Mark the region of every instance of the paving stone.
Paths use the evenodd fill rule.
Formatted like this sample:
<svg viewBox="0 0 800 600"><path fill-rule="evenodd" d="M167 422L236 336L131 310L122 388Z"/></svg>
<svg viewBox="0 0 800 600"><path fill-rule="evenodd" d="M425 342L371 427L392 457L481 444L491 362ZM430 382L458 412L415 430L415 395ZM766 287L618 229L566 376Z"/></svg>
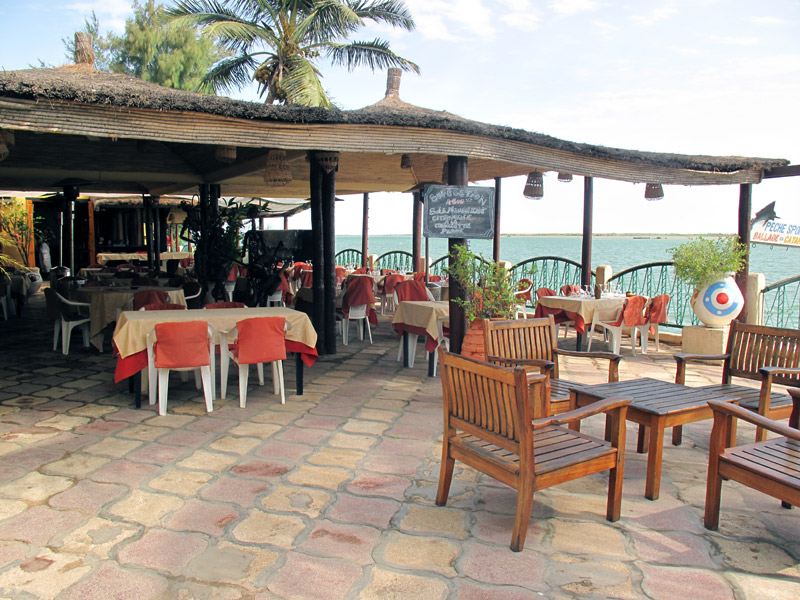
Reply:
<svg viewBox="0 0 800 600"><path fill-rule="evenodd" d="M125 487L120 485L98 483L88 480L80 480L72 487L51 497L48 502L51 507L59 509L76 509L91 514L95 514L106 504L118 498L127 491Z"/></svg>
<svg viewBox="0 0 800 600"><path fill-rule="evenodd" d="M199 492L212 477L209 473L194 471L169 470L169 471L151 480L148 485L155 490L163 491L181 496L188 496L192 497L196 496Z"/></svg>
<svg viewBox="0 0 800 600"><path fill-rule="evenodd" d="M242 585L250 589L258 589L264 587L258 580L259 575L266 569L276 563L280 555L262 547L252 548L223 542L216 546L211 546L190 561L187 570L189 575L201 581Z"/></svg>
<svg viewBox="0 0 800 600"><path fill-rule="evenodd" d="M108 512L124 520L142 524L149 527L162 526L166 516L178 510L184 505L184 501L174 496L163 494L153 494L136 489L131 492L129 496L109 507Z"/></svg>
<svg viewBox="0 0 800 600"><path fill-rule="evenodd" d="M363 459L365 455L363 452L345 449L326 448L322 448L305 460L310 463L323 466L336 466L355 470L359 460Z"/></svg>
<svg viewBox="0 0 800 600"><path fill-rule="evenodd" d="M60 430L52 427L18 427L6 433L2 434L2 440L6 442L13 442L21 446L36 444L42 441L58 436Z"/></svg>
<svg viewBox="0 0 800 600"><path fill-rule="evenodd" d="M472 511L471 515L474 521L471 533L475 539L493 544L509 546L513 530L514 516L506 514L497 514L484 511ZM530 545L533 548L544 548L544 541L550 530L547 520L532 519L529 523L526 535L526 546Z"/></svg>
<svg viewBox="0 0 800 600"><path fill-rule="evenodd" d="M275 478L279 477L291 469L291 464L277 461L248 460L236 464L231 470L231 473L238 476L262 479L267 478Z"/></svg>
<svg viewBox="0 0 800 600"><path fill-rule="evenodd" d="M221 472L237 461L235 457L228 455L214 452L214 453L202 450L197 450L190 456L178 462L177 466L188 469L194 469L215 472Z"/></svg>
<svg viewBox="0 0 800 600"><path fill-rule="evenodd" d="M316 518L333 497L324 491L307 487L294 487L281 484L261 500L261 506L268 511L293 512L301 513L311 518Z"/></svg>
<svg viewBox="0 0 800 600"><path fill-rule="evenodd" d="M19 500L4 499L0 498L0 521L19 514L28 508L28 504Z"/></svg>
<svg viewBox="0 0 800 600"><path fill-rule="evenodd" d="M14 595L24 593L29 594L36 598L43 598L50 599L54 598L64 589L69 587L79 580L91 570L90 566L85 563L80 555L55 553L46 548L40 548L35 556L26 558L0 574L0 589L14 590Z"/></svg>
<svg viewBox="0 0 800 600"><path fill-rule="evenodd" d="M352 477L351 473L343 469L311 466L302 466L287 476L288 481L296 485L329 489L334 490L338 489L341 485Z"/></svg>
<svg viewBox="0 0 800 600"><path fill-rule="evenodd" d="M397 513L401 505L393 500L353 496L345 494L339 494L335 503L328 512L330 518L339 521L362 523L382 529L387 529L393 516Z"/></svg>
<svg viewBox="0 0 800 600"><path fill-rule="evenodd" d="M383 410L372 408L364 408L358 411L357 416L359 419L366 420L380 421L390 423L398 418L399 413L395 410Z"/></svg>
<svg viewBox="0 0 800 600"><path fill-rule="evenodd" d="M76 511L54 510L45 506L38 505L31 507L26 511L6 519L0 524L0 539L17 540L41 546L46 545L53 537L71 529L85 519L85 515Z"/></svg>
<svg viewBox="0 0 800 600"><path fill-rule="evenodd" d="M563 562L552 566L549 570L547 580L553 589L560 589L580 596L616 598L631 600L638 600L641 596L640 592L634 588L632 581L632 575L626 563L615 560L580 560L572 562Z"/></svg>
<svg viewBox="0 0 800 600"><path fill-rule="evenodd" d="M166 522L166 527L173 530L190 531L205 533L212 537L221 537L226 527L240 517L238 511L228 506L211 503L195 499L190 499Z"/></svg>
<svg viewBox="0 0 800 600"><path fill-rule="evenodd" d="M69 488L73 485L73 480L67 477L51 475L43 475L34 471L0 487L0 494L7 497L26 501L30 503L40 503L46 500L52 496Z"/></svg>
<svg viewBox="0 0 800 600"><path fill-rule="evenodd" d="M358 434L366 434L379 436L383 435L390 426L389 424L381 421L364 420L356 419L350 419L342 426L342 430L345 431Z"/></svg>
<svg viewBox="0 0 800 600"><path fill-rule="evenodd" d="M272 514L257 510L252 510L248 516L233 529L233 535L239 542L262 544L269 544L286 549L293 549L295 539L305 528L305 523L301 518L294 516Z"/></svg>
<svg viewBox="0 0 800 600"><path fill-rule="evenodd" d="M253 454L261 457L283 459L293 461L298 461L304 457L312 453L315 449L311 446L303 444L284 442L279 440L269 439L260 446Z"/></svg>
<svg viewBox="0 0 800 600"><path fill-rule="evenodd" d="M21 561L26 557L28 545L20 542L0 541L0 564L2 564L6 567L17 561Z"/></svg>
<svg viewBox="0 0 800 600"><path fill-rule="evenodd" d="M199 494L204 498L211 500L236 504L245 507L251 507L255 504L257 497L270 488L269 483L262 481L223 476L210 484L205 485Z"/></svg>
<svg viewBox="0 0 800 600"><path fill-rule="evenodd" d="M438 534L463 540L469 537L466 526L466 512L459 510L450 509L443 507L429 507L414 505L409 505L406 513L400 522L399 528L405 532L414 533L429 533Z"/></svg>
<svg viewBox="0 0 800 600"><path fill-rule="evenodd" d="M113 460L105 466L91 474L91 478L96 481L104 483L119 483L131 486L136 486L142 481L150 478L158 472L158 468L152 465L129 462L125 460Z"/></svg>
<svg viewBox="0 0 800 600"><path fill-rule="evenodd" d="M281 429L281 426L267 423L257 423L243 422L229 429L227 434L231 435L256 438L260 440L264 440L272 435Z"/></svg>
<svg viewBox="0 0 800 600"><path fill-rule="evenodd" d="M364 435L359 435L344 433L335 433L329 440L328 445L332 447L347 448L366 451L377 445L378 439L372 436Z"/></svg>
<svg viewBox="0 0 800 600"><path fill-rule="evenodd" d="M126 456L137 448L141 446L142 442L137 441L120 439L116 437L107 437L102 439L98 442L83 449L88 454L121 458Z"/></svg>
<svg viewBox="0 0 800 600"><path fill-rule="evenodd" d="M378 529L361 525L335 523L330 521L318 520L313 529L304 542L299 545L299 550L307 554L341 558L350 562L366 566L373 563L373 549L377 543L381 533Z"/></svg>
<svg viewBox="0 0 800 600"><path fill-rule="evenodd" d="M414 476L422 463L420 459L408 456L386 455L382 454L372 453L363 463L363 467L368 470L380 473L393 474L397 475Z"/></svg>
<svg viewBox="0 0 800 600"><path fill-rule="evenodd" d="M211 448L218 451L238 454L243 455L248 453L260 444L259 439L248 437L226 436L214 441L210 445Z"/></svg>
<svg viewBox="0 0 800 600"><path fill-rule="evenodd" d="M74 453L62 459L49 463L42 468L48 474L55 474L64 475L72 477L78 477L86 475L98 469L109 462L108 458L79 453Z"/></svg>
<svg viewBox="0 0 800 600"><path fill-rule="evenodd" d="M85 425L80 426L73 429L76 433L87 434L92 433L104 436L113 435L128 426L126 423L118 421L107 421L100 419L96 419Z"/></svg>
<svg viewBox="0 0 800 600"><path fill-rule="evenodd" d="M698 536L673 531L669 532L649 531L631 531L630 535L634 541L636 553L642 560L658 564L682 565L713 569L720 568L711 557L712 551L710 544Z"/></svg>
<svg viewBox="0 0 800 600"><path fill-rule="evenodd" d="M335 559L310 557L298 554L289 554L286 563L278 572L268 586L269 591L281 597L288 597L306 600L329 600L333 598L345 598L348 592L362 575L362 569L358 566Z"/></svg>
<svg viewBox="0 0 800 600"><path fill-rule="evenodd" d="M163 577L148 573L144 573L139 570L126 570L113 563L105 563L95 572L64 592L64 600L82 600L106 598L117 600L163 600L162 595L167 588L167 582Z"/></svg>
<svg viewBox="0 0 800 600"><path fill-rule="evenodd" d="M738 571L760 574L769 574L778 573L795 577L800 580L800 564L794 560L783 550L771 543L759 541L728 540L720 536L715 536L714 542L719 548L725 562Z"/></svg>
<svg viewBox="0 0 800 600"><path fill-rule="evenodd" d="M435 578L395 572L375 566L370 573L370 582L360 591L358 598L365 600L404 600L410 598L417 600L437 600L446 598L449 590L447 584L440 580Z"/></svg>
<svg viewBox="0 0 800 600"><path fill-rule="evenodd" d="M461 545L445 538L409 535L394 531L390 531L388 536L388 540L383 551L383 560L390 565L408 569L434 571L451 577L456 575L455 562L461 551Z"/></svg>
<svg viewBox="0 0 800 600"><path fill-rule="evenodd" d="M99 418L118 411L118 409L114 407L94 404L88 404L83 406L72 409L69 411L71 415L83 417L95 418Z"/></svg>
<svg viewBox="0 0 800 600"><path fill-rule="evenodd" d="M459 561L459 574L479 582L498 585L514 585L537 591L544 591L548 589L543 580L543 573L548 561L544 556L527 545L522 552L517 553L511 552L508 546L502 547L490 546L474 542L465 546L464 555Z"/></svg>
<svg viewBox="0 0 800 600"><path fill-rule="evenodd" d="M586 539L593 540L592 547L602 548L605 556L628 560L630 557L627 551L624 539L620 531L612 526L598 523L585 523L557 521L553 524L554 532L554 537L552 541L552 546L554 550L571 554L582 555L587 553Z"/></svg>
<svg viewBox="0 0 800 600"><path fill-rule="evenodd" d="M493 600L517 600L548 599L557 597L551 594L546 595L540 592L533 592L519 587L494 585L479 585L466 580L459 580L457 583L459 587L455 596L456 600L483 600L489 598Z"/></svg>
<svg viewBox="0 0 800 600"><path fill-rule="evenodd" d="M98 517L93 517L66 535L60 543L56 545L60 552L65 552L80 555L91 554L102 559L109 559L113 548L125 540L140 535L140 527Z"/></svg>
<svg viewBox="0 0 800 600"><path fill-rule="evenodd" d="M355 479L347 485L347 490L351 493L363 495L388 497L400 500L404 499L406 490L408 489L411 483L408 479L391 475L365 473Z"/></svg>
<svg viewBox="0 0 800 600"><path fill-rule="evenodd" d="M126 545L119 551L119 559L122 564L135 564L159 571L167 571L173 575L177 575L184 571L190 560L206 549L207 544L200 536L184 533L160 530L150 530L145 532L142 538Z"/></svg>
<svg viewBox="0 0 800 600"><path fill-rule="evenodd" d="M291 428L277 433L276 437L282 441L289 442L295 442L309 444L313 446L318 446L323 444L327 438L331 437L331 432L328 430L303 428Z"/></svg>
<svg viewBox="0 0 800 600"><path fill-rule="evenodd" d="M671 600L678 598L686 597L689 590L692 600L731 600L735 597L731 585L722 577L716 573L698 569L669 567L647 564L639 564L643 576L642 589L654 600ZM760 597L777 600L780 595L766 594ZM764 588L759 584L759 595L765 592ZM760 596L747 594L746 598L756 598Z"/></svg>
<svg viewBox="0 0 800 600"><path fill-rule="evenodd" d="M196 418L192 416L172 414L168 413L167 415L154 417L148 421L149 425L157 427L164 427L178 429L189 427Z"/></svg>
<svg viewBox="0 0 800 600"><path fill-rule="evenodd" d="M726 574L742 591L744 598L751 599L757 599L762 598L770 600L796 600L798 592L798 585L796 577L789 579L780 579L773 577L760 577L745 573L734 572Z"/></svg>
<svg viewBox="0 0 800 600"><path fill-rule="evenodd" d="M168 427L158 427L142 423L128 426L117 434L119 437L143 441L154 441L166 435L174 430Z"/></svg>

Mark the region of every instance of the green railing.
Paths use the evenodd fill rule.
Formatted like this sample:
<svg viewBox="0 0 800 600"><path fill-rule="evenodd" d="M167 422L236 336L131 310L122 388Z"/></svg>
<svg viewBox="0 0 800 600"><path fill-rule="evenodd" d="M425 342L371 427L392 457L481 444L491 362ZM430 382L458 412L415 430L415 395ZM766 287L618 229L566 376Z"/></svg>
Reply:
<svg viewBox="0 0 800 600"><path fill-rule="evenodd" d="M535 290L544 287L552 289L558 292L564 285L581 285L581 264L566 258L551 256L542 256L528 259L511 267L511 280L515 284L520 280L526 278L533 281L532 296L535 304ZM591 272L591 285L594 285L595 272Z"/></svg>
<svg viewBox="0 0 800 600"><path fill-rule="evenodd" d="M335 264L342 266L349 266L354 269L356 269L362 266L362 251L355 249L345 249L335 254Z"/></svg>
<svg viewBox="0 0 800 600"><path fill-rule="evenodd" d="M655 262L636 266L622 271L610 278L609 284L614 285L623 291L649 297L653 297L662 294L670 295L667 326L679 328L700 323L692 310L690 302L693 291L687 284L675 276L673 262Z"/></svg>
<svg viewBox="0 0 800 600"><path fill-rule="evenodd" d="M763 320L764 325L786 328L800 329L800 275L776 282L766 287L762 291L764 309Z"/></svg>
<svg viewBox="0 0 800 600"><path fill-rule="evenodd" d="M430 275L436 275L446 277L447 275L444 269L448 264L448 259L449 255L444 255L438 259L433 262L429 267L428 271ZM476 262L481 262L489 264L489 261L480 256L476 256Z"/></svg>
<svg viewBox="0 0 800 600"><path fill-rule="evenodd" d="M404 272L414 272L412 254L405 251L390 251L379 256L376 261L376 268L379 272L382 269L389 269Z"/></svg>

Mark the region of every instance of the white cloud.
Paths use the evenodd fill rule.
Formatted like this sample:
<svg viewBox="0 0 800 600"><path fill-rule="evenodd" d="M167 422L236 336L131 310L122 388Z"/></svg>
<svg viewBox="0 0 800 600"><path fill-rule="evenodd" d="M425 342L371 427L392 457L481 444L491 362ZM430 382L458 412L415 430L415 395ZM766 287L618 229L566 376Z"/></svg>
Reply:
<svg viewBox="0 0 800 600"><path fill-rule="evenodd" d="M448 40L472 38L492 38L496 32L495 28L492 24L493 12L485 5L483 0L462 0L455 2L444 0L407 0L407 4L417 25L417 29L425 38Z"/></svg>
<svg viewBox="0 0 800 600"><path fill-rule="evenodd" d="M643 15L635 15L631 16L631 20L640 25L652 25L658 22L669 18L678 13L678 11L673 2L668 2L662 6L654 8L650 12Z"/></svg>
<svg viewBox="0 0 800 600"><path fill-rule="evenodd" d="M759 44L759 38L751 36L721 36L712 34L709 37L712 41L727 45L742 46L753 46Z"/></svg>
<svg viewBox="0 0 800 600"><path fill-rule="evenodd" d="M559 16L566 17L581 13L595 11L598 7L598 2L595 0L551 0L548 7Z"/></svg>
<svg viewBox="0 0 800 600"><path fill-rule="evenodd" d="M100 23L101 30L110 29L120 31L124 30L125 20L132 15L132 3L128 0L89 0L85 1L73 2L64 6L65 9L75 12L81 13L87 19L93 10L96 14Z"/></svg>
<svg viewBox="0 0 800 600"><path fill-rule="evenodd" d="M784 23L783 20L776 17L770 16L754 16L750 18L750 22L762 25L780 25Z"/></svg>
<svg viewBox="0 0 800 600"><path fill-rule="evenodd" d="M602 37L611 37L618 30L617 26L610 22L601 20L593 20L592 24L598 31Z"/></svg>

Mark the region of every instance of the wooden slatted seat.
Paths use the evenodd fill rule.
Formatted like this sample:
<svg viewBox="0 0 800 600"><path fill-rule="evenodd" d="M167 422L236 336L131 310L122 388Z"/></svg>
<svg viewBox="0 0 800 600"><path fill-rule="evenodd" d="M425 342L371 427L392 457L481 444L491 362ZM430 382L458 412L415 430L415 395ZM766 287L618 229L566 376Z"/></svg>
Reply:
<svg viewBox="0 0 800 600"><path fill-rule="evenodd" d="M580 383L559 378L559 356L565 356L594 359L601 358L609 361L608 382L618 381L618 367L622 355L608 352L574 352L557 349L557 330L553 315L551 315L544 318L506 321L484 320L485 346L487 361L503 366L521 366L531 374L541 373L549 376L542 389L541 396L534 406L534 418L563 413L574 408L570 403L570 392L581 387Z"/></svg>
<svg viewBox="0 0 800 600"><path fill-rule="evenodd" d="M792 404L788 394L772 392L772 384L794 387L800 386L800 330L778 328L748 324L732 321L725 355L715 355L675 354L677 364L676 383L684 384L686 364L693 361L724 360L721 385L704 386L709 389L716 389L740 398L739 405L770 419L784 419L790 416ZM760 389L730 383L733 377L761 382ZM757 427L756 441L762 441L767 438L764 428ZM673 444L680 442L680 429L673 430Z"/></svg>
<svg viewBox="0 0 800 600"><path fill-rule="evenodd" d="M510 547L514 551L522 551L529 523L535 491L605 470L610 470L606 518L611 521L617 521L620 515L625 437L625 418L629 400L610 399L597 402L590 406L554 417L532 420L531 392L537 395L547 379L545 374L528 375L522 367L507 368L445 352L440 347L439 356L442 372L444 419L444 432L441 470L436 500L437 505L446 505L456 459L517 490L517 506ZM606 430L609 441L604 441L563 427L600 412L607 413Z"/></svg>
<svg viewBox="0 0 800 600"><path fill-rule="evenodd" d="M708 478L704 522L706 528L714 530L718 529L722 479L730 479L782 500L785 507L800 504L800 389L789 389L793 405L788 427L732 404L716 401L709 402L714 414L714 421L709 452ZM744 446L726 448L726 441L736 419L741 419L783 436Z"/></svg>

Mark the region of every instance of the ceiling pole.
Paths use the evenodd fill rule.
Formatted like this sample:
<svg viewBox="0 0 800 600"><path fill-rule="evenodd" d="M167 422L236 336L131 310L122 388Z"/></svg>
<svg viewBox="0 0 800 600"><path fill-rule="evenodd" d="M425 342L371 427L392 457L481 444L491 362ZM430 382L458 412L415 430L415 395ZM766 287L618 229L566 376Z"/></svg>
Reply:
<svg viewBox="0 0 800 600"><path fill-rule="evenodd" d="M208 243L209 197L209 184L203 182L199 187L200 230L199 239L195 249L195 272L199 281L202 286L202 298L204 303L207 297L209 289L208 272L207 247Z"/></svg>
<svg viewBox="0 0 800 600"><path fill-rule="evenodd" d="M79 195L79 187L76 185L66 185L62 188L65 201L66 236L65 244L69 261L67 265L70 269L71 275L75 275L74 229L74 203Z"/></svg>
<svg viewBox="0 0 800 600"><path fill-rule="evenodd" d="M363 193L363 205L362 228L362 268L366 268L368 265L368 232L369 210L369 193Z"/></svg>
<svg viewBox="0 0 800 600"><path fill-rule="evenodd" d="M414 191L412 195L413 200L412 235L412 270L415 272L424 272L424 268L420 270L422 221L422 194L418 191Z"/></svg>
<svg viewBox="0 0 800 600"><path fill-rule="evenodd" d="M592 249L593 221L593 177L589 176L584 176L584 196L583 227L581 261L581 286L591 285ZM582 336L579 332L576 336L576 350L581 351Z"/></svg>
<svg viewBox="0 0 800 600"><path fill-rule="evenodd" d="M317 348L319 353L325 354L324 334L324 318L323 303L324 299L323 278L323 267L324 263L323 244L322 186L322 170L316 160L314 151L309 151L310 213L313 245L312 262L312 323L318 335Z"/></svg>
<svg viewBox="0 0 800 600"><path fill-rule="evenodd" d="M161 232L160 217L159 196L150 196L153 231L153 238L154 243L153 248L154 267L156 271L161 271L161 241L162 237Z"/></svg>
<svg viewBox="0 0 800 600"><path fill-rule="evenodd" d="M495 177L495 200L494 227L493 250L493 259L495 263L500 261L500 222L501 200L501 177Z"/></svg>
<svg viewBox="0 0 800 600"><path fill-rule="evenodd" d="M146 247L148 270L152 271L154 267L154 233L153 220L152 197L148 195L143 195L142 200L142 209L145 227Z"/></svg>
<svg viewBox="0 0 800 600"><path fill-rule="evenodd" d="M463 287L450 277L449 282L450 346L453 353L460 353L464 336L466 331L466 319L464 307L457 303L456 299L466 300L466 295ZM448 185L468 186L468 158L463 156L448 156L447 164L448 176ZM455 245L469 245L466 238L448 238L448 244L449 260L448 265L453 268L454 262L453 249Z"/></svg>
<svg viewBox="0 0 800 600"><path fill-rule="evenodd" d="M337 353L336 342L336 329L337 325L335 311L336 287L335 256L335 193L336 169L329 167L330 173L326 168L322 168L322 214L323 236L323 290L324 300L323 304L324 310L325 349L327 354L333 354Z"/></svg>
<svg viewBox="0 0 800 600"><path fill-rule="evenodd" d="M738 224L738 240L744 247L745 251L743 268L737 272L735 278L744 298L747 298L747 285L749 273L749 260L751 228L750 221L750 217L752 209L752 184L740 184ZM748 307L745 301L743 309L737 319L741 322L748 322Z"/></svg>

